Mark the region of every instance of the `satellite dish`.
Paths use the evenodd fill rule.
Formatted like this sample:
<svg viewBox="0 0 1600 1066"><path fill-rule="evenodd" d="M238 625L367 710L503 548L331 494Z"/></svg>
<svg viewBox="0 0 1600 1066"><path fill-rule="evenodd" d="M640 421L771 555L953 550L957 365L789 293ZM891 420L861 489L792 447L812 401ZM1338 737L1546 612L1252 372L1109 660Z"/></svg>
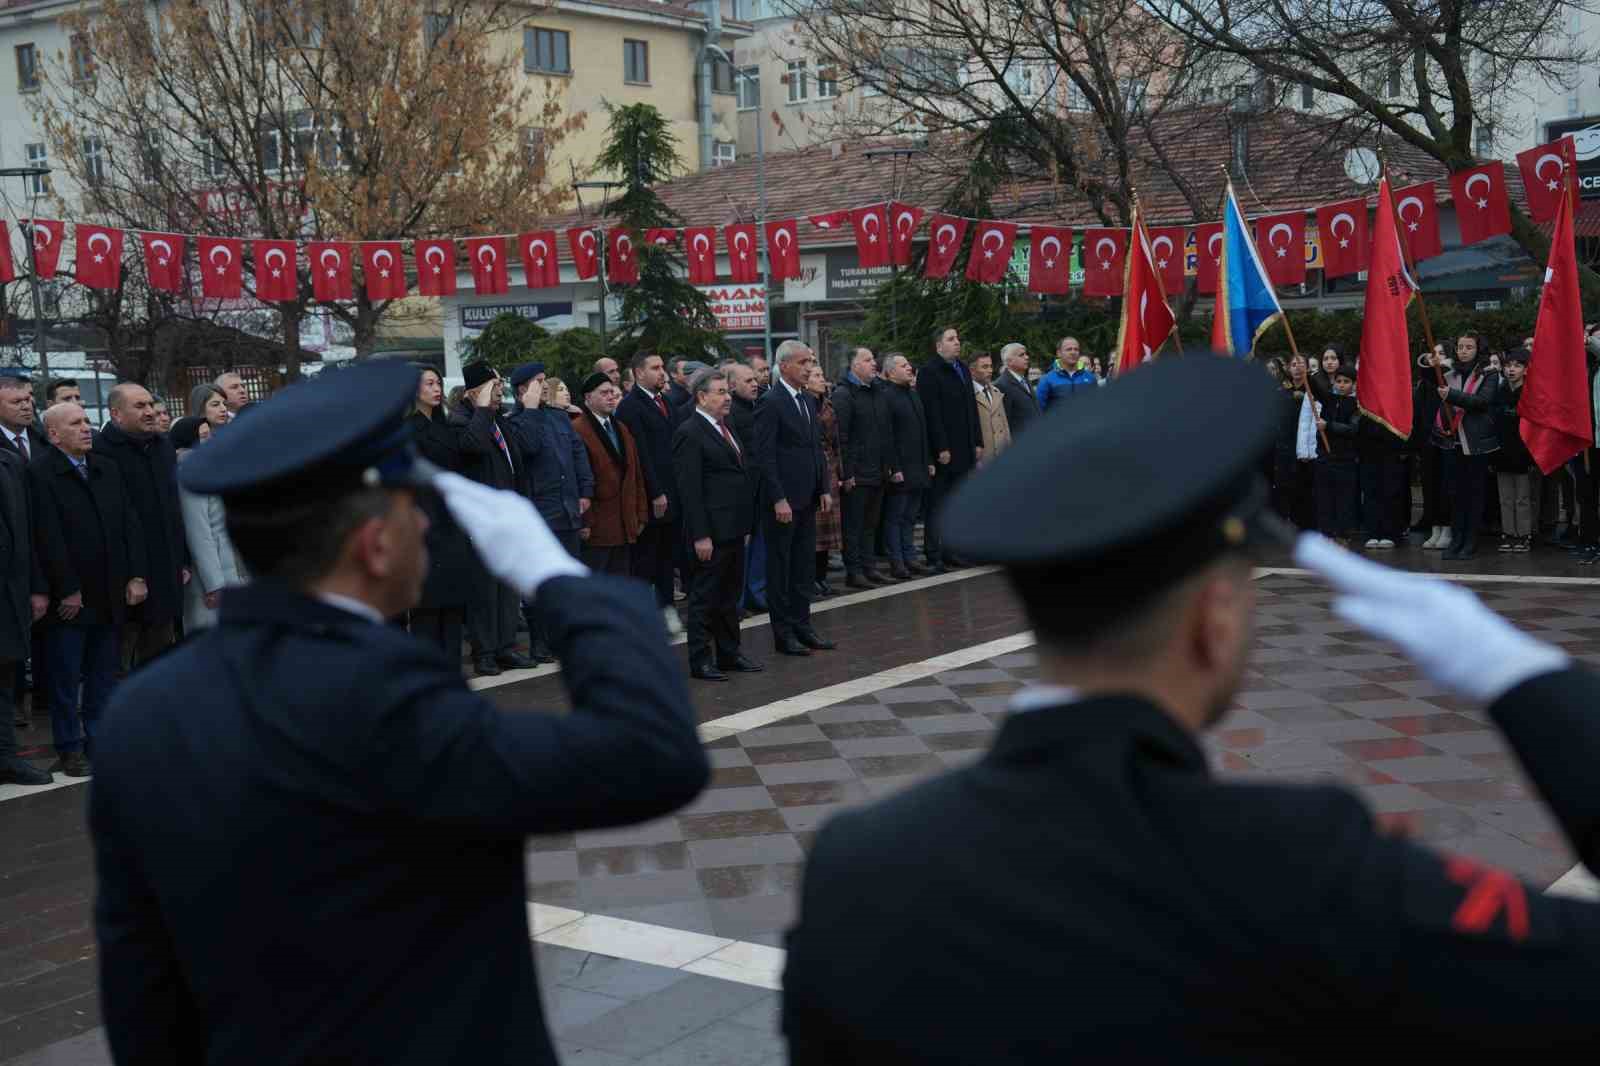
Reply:
<svg viewBox="0 0 1600 1066"><path fill-rule="evenodd" d="M1372 150L1362 147L1348 149L1344 157L1344 170L1348 178L1357 184L1368 185L1376 183L1381 170L1378 158Z"/></svg>

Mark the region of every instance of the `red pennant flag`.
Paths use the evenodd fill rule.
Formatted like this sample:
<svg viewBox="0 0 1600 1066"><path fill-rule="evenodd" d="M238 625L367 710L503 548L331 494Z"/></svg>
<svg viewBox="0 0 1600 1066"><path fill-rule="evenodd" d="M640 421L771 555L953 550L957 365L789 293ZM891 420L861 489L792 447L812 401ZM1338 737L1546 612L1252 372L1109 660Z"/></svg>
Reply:
<svg viewBox="0 0 1600 1066"><path fill-rule="evenodd" d="M1517 161L1522 177L1530 215L1537 222L1547 222L1556 217L1567 170L1576 166L1575 141L1569 136L1550 144L1538 146L1518 154Z"/></svg>
<svg viewBox="0 0 1600 1066"><path fill-rule="evenodd" d="M242 241L234 238L220 238L201 236L196 240L202 280L202 292L207 298L238 299L242 294Z"/></svg>
<svg viewBox="0 0 1600 1066"><path fill-rule="evenodd" d="M655 247L676 245L679 231L675 228L647 228L645 235L645 243Z"/></svg>
<svg viewBox="0 0 1600 1066"><path fill-rule="evenodd" d="M58 271L64 228L63 223L58 220L30 220L29 225L34 246L34 259L38 277L42 279L50 279L56 276Z"/></svg>
<svg viewBox="0 0 1600 1066"><path fill-rule="evenodd" d="M1414 263L1443 253L1434 182L1427 182L1398 190L1394 193L1401 226L1400 232Z"/></svg>
<svg viewBox="0 0 1600 1066"><path fill-rule="evenodd" d="M966 270L966 277L970 280L985 284L996 284L1004 281L1010 264L1012 249L1018 227L1015 223L992 220L980 220L975 232Z"/></svg>
<svg viewBox="0 0 1600 1066"><path fill-rule="evenodd" d="M185 248L185 237L179 234L163 233L140 233L148 282L153 289L173 293L184 292L183 264Z"/></svg>
<svg viewBox="0 0 1600 1066"><path fill-rule="evenodd" d="M476 295L503 295L509 292L508 271L503 238L499 236L468 238L466 244Z"/></svg>
<svg viewBox="0 0 1600 1066"><path fill-rule="evenodd" d="M407 290L401 242L364 242L361 246L363 272L369 299L378 300L405 298Z"/></svg>
<svg viewBox="0 0 1600 1066"><path fill-rule="evenodd" d="M798 224L796 219L766 223L766 238L770 281L777 282L801 276L797 236Z"/></svg>
<svg viewBox="0 0 1600 1066"><path fill-rule="evenodd" d="M1187 230L1183 227L1167 227L1147 230L1150 242L1150 252L1164 292L1169 295L1181 293L1185 286L1185 263Z"/></svg>
<svg viewBox="0 0 1600 1066"><path fill-rule="evenodd" d="M75 276L79 283L92 288L114 290L120 287L124 232L120 229L109 228L79 223L75 228L76 243Z"/></svg>
<svg viewBox="0 0 1600 1066"><path fill-rule="evenodd" d="M1473 244L1493 236L1511 233L1509 201L1502 162L1494 162L1483 166L1457 172L1450 176L1452 196L1460 229L1463 245Z"/></svg>
<svg viewBox="0 0 1600 1066"><path fill-rule="evenodd" d="M594 279L598 273L598 242L592 229L567 229L568 241L578 279Z"/></svg>
<svg viewBox="0 0 1600 1066"><path fill-rule="evenodd" d="M1071 228L1035 225L1030 228L1029 291L1041 293L1064 294L1070 290L1070 264L1073 236Z"/></svg>
<svg viewBox="0 0 1600 1066"><path fill-rule="evenodd" d="M437 240L419 240L414 242L413 251L417 272L419 294L429 296L453 295L456 290L456 247L453 239Z"/></svg>
<svg viewBox="0 0 1600 1066"><path fill-rule="evenodd" d="M1087 296L1117 296L1123 292L1124 267L1129 231L1120 229L1086 229L1083 239L1083 264L1085 275L1083 294Z"/></svg>
<svg viewBox="0 0 1600 1066"><path fill-rule="evenodd" d="M1275 286L1298 284L1305 280L1306 269L1305 236L1305 214L1298 211L1258 218L1255 223L1255 240L1268 277Z"/></svg>
<svg viewBox="0 0 1600 1066"><path fill-rule="evenodd" d="M1405 311L1416 290L1405 262L1388 180L1386 175L1380 180L1364 306L1359 366L1357 374L1357 398L1362 414L1404 440L1411 435L1413 410L1410 344Z"/></svg>
<svg viewBox="0 0 1600 1066"><path fill-rule="evenodd" d="M1218 285L1222 239L1222 222L1217 222L1196 226L1194 231L1196 244L1197 292L1204 295L1212 295L1216 293Z"/></svg>
<svg viewBox="0 0 1600 1066"><path fill-rule="evenodd" d="M691 227L684 230L688 278L691 284L702 285L713 284L716 280L716 231L714 227Z"/></svg>
<svg viewBox="0 0 1600 1066"><path fill-rule="evenodd" d="M1368 217L1365 199L1360 198L1317 207L1316 217L1325 278L1334 278L1356 274L1368 267L1371 249L1368 233Z"/></svg>
<svg viewBox="0 0 1600 1066"><path fill-rule="evenodd" d="M1542 473L1548 475L1567 460L1594 445L1589 376L1586 369L1584 324L1576 260L1572 197L1558 190L1557 214L1535 330L1533 351L1518 407L1521 436ZM1569 168L1563 182L1575 186L1575 168Z"/></svg>
<svg viewBox="0 0 1600 1066"><path fill-rule="evenodd" d="M256 298L264 302L291 302L298 296L297 249L295 242L287 240L256 240L251 243L254 258Z"/></svg>
<svg viewBox="0 0 1600 1066"><path fill-rule="evenodd" d="M731 280L736 283L747 284L755 282L759 274L759 265L757 260L754 224L745 223L725 226L724 235L729 253Z"/></svg>
<svg viewBox="0 0 1600 1066"><path fill-rule="evenodd" d="M930 222L930 241L924 275L929 278L942 278L948 275L961 248L968 223L966 218L935 213Z"/></svg>
<svg viewBox="0 0 1600 1066"><path fill-rule="evenodd" d="M813 227L826 232L839 232L851 226L851 212L843 210L808 216L808 220Z"/></svg>
<svg viewBox="0 0 1600 1066"><path fill-rule="evenodd" d="M620 284L633 284L639 281L639 264L633 236L626 230L619 227L607 231L607 269L608 281Z"/></svg>
<svg viewBox="0 0 1600 1066"><path fill-rule="evenodd" d="M1175 328L1176 320L1167 301L1152 241L1136 204L1125 273L1125 297L1123 301L1115 371L1118 376L1151 359Z"/></svg>
<svg viewBox="0 0 1600 1066"><path fill-rule="evenodd" d="M911 263L913 238L925 212L920 208L891 201L888 211L890 222L890 260L894 265L906 266Z"/></svg>
<svg viewBox="0 0 1600 1066"><path fill-rule="evenodd" d="M313 292L317 300L323 303L353 299L353 245L345 242L311 242L307 248Z"/></svg>
<svg viewBox="0 0 1600 1066"><path fill-rule="evenodd" d="M889 264L888 235L883 204L871 207L854 209L850 215L855 234L859 266L866 268L881 267Z"/></svg>
<svg viewBox="0 0 1600 1066"><path fill-rule="evenodd" d="M526 288L539 289L557 286L561 280L557 255L557 236L555 231L539 231L521 234L518 238L524 268Z"/></svg>

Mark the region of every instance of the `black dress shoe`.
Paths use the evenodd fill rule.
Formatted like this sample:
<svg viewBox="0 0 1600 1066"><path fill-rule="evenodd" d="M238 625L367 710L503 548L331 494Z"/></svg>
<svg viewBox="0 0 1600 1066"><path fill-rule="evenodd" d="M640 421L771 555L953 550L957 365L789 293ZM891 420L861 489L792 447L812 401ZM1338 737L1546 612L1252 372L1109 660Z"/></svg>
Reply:
<svg viewBox="0 0 1600 1066"><path fill-rule="evenodd" d="M12 784L28 786L38 786L52 783L53 779L52 774L39 769L20 757L13 756L0 759L0 784Z"/></svg>
<svg viewBox="0 0 1600 1066"><path fill-rule="evenodd" d="M752 660L742 654L731 660L718 662L717 666L722 670L745 673L761 672L765 669L763 665Z"/></svg>
<svg viewBox="0 0 1600 1066"><path fill-rule="evenodd" d="M474 664L474 672L480 676L498 676L503 672L493 655L481 655L476 658Z"/></svg>
<svg viewBox="0 0 1600 1066"><path fill-rule="evenodd" d="M863 572L862 576L863 580L874 586L884 586L892 583L890 579L874 570L868 570Z"/></svg>
<svg viewBox="0 0 1600 1066"><path fill-rule="evenodd" d="M836 648L836 643L819 636L814 630L807 629L799 631L796 635L799 642L808 648L818 650L832 650Z"/></svg>
<svg viewBox="0 0 1600 1066"><path fill-rule="evenodd" d="M895 563L891 565L890 576L898 580L909 580L912 576L911 571L904 564Z"/></svg>
<svg viewBox="0 0 1600 1066"><path fill-rule="evenodd" d="M876 587L876 585L868 581L864 576L855 574L850 574L846 577L845 586L850 589L857 589L864 590Z"/></svg>
<svg viewBox="0 0 1600 1066"><path fill-rule="evenodd" d="M748 609L754 614L768 613L769 609L767 602L763 599L758 597L750 597L748 601Z"/></svg>
<svg viewBox="0 0 1600 1066"><path fill-rule="evenodd" d="M810 656L811 649L794 637L788 635L775 638L775 650L781 654L793 656Z"/></svg>
<svg viewBox="0 0 1600 1066"><path fill-rule="evenodd" d="M818 595L822 597L830 597L837 594L837 589L830 585L825 581L817 582L816 590Z"/></svg>
<svg viewBox="0 0 1600 1066"><path fill-rule="evenodd" d="M729 680L728 676L716 667L709 664L698 665L690 668L690 678L706 681L725 681Z"/></svg>
<svg viewBox="0 0 1600 1066"><path fill-rule="evenodd" d="M498 653L495 657L496 663L503 668L512 669L531 669L535 664L534 660L518 652L510 651Z"/></svg>
<svg viewBox="0 0 1600 1066"><path fill-rule="evenodd" d="M87 758L82 751L62 754L50 768L48 772L53 774L58 772L70 777L88 777L92 772Z"/></svg>
<svg viewBox="0 0 1600 1066"><path fill-rule="evenodd" d="M905 564L905 568L912 576L921 576L926 575L932 572L931 568L920 562L914 561L910 561Z"/></svg>

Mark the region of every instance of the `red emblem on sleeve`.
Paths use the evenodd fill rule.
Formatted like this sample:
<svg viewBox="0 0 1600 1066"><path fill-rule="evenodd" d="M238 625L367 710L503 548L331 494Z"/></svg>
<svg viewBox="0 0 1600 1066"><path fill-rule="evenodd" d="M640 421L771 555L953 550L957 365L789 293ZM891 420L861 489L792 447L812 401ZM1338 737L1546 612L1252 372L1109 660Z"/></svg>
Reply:
<svg viewBox="0 0 1600 1066"><path fill-rule="evenodd" d="M1529 933L1529 915L1523 886L1508 873L1461 857L1451 857L1446 863L1446 874L1453 881L1466 887L1466 894L1452 917L1452 926L1457 932L1480 934L1488 930L1502 910L1505 914L1506 930L1511 939L1519 942L1526 939Z"/></svg>

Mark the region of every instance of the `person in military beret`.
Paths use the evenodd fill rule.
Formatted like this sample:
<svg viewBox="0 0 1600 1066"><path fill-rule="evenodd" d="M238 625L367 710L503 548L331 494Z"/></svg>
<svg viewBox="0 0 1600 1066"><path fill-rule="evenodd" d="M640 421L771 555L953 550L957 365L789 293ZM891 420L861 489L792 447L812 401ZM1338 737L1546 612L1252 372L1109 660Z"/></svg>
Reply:
<svg viewBox="0 0 1600 1066"><path fill-rule="evenodd" d="M1298 538L1271 511L1258 463L1274 438L1274 385L1255 365L1198 355L1158 361L1073 401L1073 418L1046 418L952 496L944 540L958 554L1004 566L1036 636L1041 683L1016 695L991 747L978 762L831 819L813 841L784 974L783 1026L794 1065L1097 1062L1251 1063L1352 1060L1374 1047L1420 1046L1455 1057L1591 1051L1600 996L1600 905L1544 895L1506 873L1380 832L1362 801L1342 787L1212 778L1199 738L1232 704L1249 660L1255 610L1252 561L1258 547L1293 544L1295 561L1332 585L1337 616L1400 648L1444 694L1487 705L1586 865L1600 864L1600 797L1591 780L1600 752L1599 684L1563 651L1514 629L1461 587L1362 560L1312 532Z"/></svg>
<svg viewBox="0 0 1600 1066"><path fill-rule="evenodd" d="M188 458L178 473L185 490L223 497L228 531L254 582L223 592L219 623L130 677L118 691L95 736L96 782L89 799L97 878L96 924L105 1032L118 1064L226 1063L555 1064L533 967L524 879L524 836L627 824L663 815L691 800L709 778L685 685L649 592L633 582L592 575L559 544L527 498L435 470L415 455L405 414L416 404L418 369L382 360L287 388ZM437 492L495 578L536 604L573 695L570 715L504 708L466 688L457 660L387 622L417 603L429 568L419 492Z"/></svg>

